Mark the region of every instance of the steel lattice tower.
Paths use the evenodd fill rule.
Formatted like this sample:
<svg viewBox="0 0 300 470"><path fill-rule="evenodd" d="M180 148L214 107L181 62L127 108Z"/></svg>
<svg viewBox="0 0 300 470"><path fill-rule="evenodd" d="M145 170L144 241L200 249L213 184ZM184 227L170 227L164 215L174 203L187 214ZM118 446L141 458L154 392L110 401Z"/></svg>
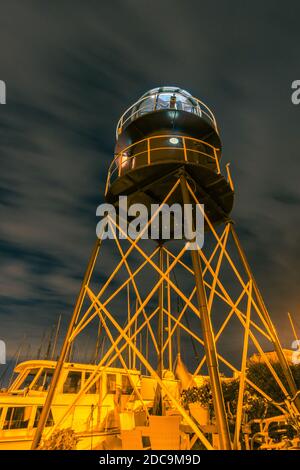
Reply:
<svg viewBox="0 0 300 470"><path fill-rule="evenodd" d="M199 439L208 450L213 447L202 428L191 417L180 401L165 385L163 378L175 372L175 358L178 363L185 354L191 381L205 369L211 386L216 428L221 449L239 449L245 388L249 386L268 401L273 401L264 391L247 378L247 361L251 350L255 349L263 359L286 398L286 405L278 409L298 414L300 407L296 386L278 337L234 227L230 214L233 206L234 190L228 166L226 177L222 175L220 167L221 143L215 117L206 105L183 90L173 87L164 87L149 91L123 114L117 126L117 139L115 156L109 170L105 193L106 201L118 208L119 195L127 196L129 206L142 203L148 207L156 203L158 209L148 220L141 234L136 240L126 236L120 210L117 219L107 216L110 229L116 236L112 242L119 258L109 276L99 284L98 277L94 278L96 263L106 263L101 256L101 250L106 241L97 240L89 262L35 437L33 448L37 446L46 421L62 366L68 355L73 342L92 321L98 320L109 343L99 360L97 370L89 379L72 404L76 406L82 394L87 392L102 369L118 362L127 372L133 368L139 368L152 377L157 385L152 413L163 414L167 402L178 411L193 430L193 444ZM204 204L205 242L201 249L189 249L190 241L182 240L173 245L159 240L152 244L143 239L165 204ZM240 378L236 418L233 431L229 431L228 414L223 397L221 367ZM264 350L267 343L275 350L286 381L281 380ZM192 361L186 353L190 338L197 353ZM191 232L195 227L193 217L185 220ZM126 311L126 318L120 314L120 303ZM137 396L143 401L140 390L135 389ZM230 345L234 346L234 355L230 354ZM116 233L122 233L124 240L120 240Z"/></svg>

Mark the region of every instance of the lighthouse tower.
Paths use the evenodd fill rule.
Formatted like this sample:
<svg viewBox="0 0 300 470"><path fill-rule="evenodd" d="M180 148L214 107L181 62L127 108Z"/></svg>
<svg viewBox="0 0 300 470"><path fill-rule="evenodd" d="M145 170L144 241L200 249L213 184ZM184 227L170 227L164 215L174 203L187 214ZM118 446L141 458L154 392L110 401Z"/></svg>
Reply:
<svg viewBox="0 0 300 470"><path fill-rule="evenodd" d="M262 387L252 382L247 375L248 358L255 352L259 353L286 399L285 408L287 413L299 415L300 405L296 386L277 334L235 229L231 215L234 197L234 189L228 165L222 170L221 158L222 146L218 126L214 115L208 106L185 90L171 86L164 86L147 92L123 113L117 125L115 155L109 168L104 197L116 210L118 218L107 217L114 240L97 240L83 281L36 433L33 448L37 446L47 419L63 364L69 356L72 345L86 328L97 320L101 326L103 346L98 358L97 368L70 405L70 409L80 403L80 398L109 367L118 365L130 376L130 370L140 370L141 384L134 386L134 392L151 423L151 416L164 417L176 412L188 432L190 449L199 441L208 449L240 449L242 440L245 398L246 390L261 395L266 401L273 402ZM192 217L185 217L181 224L189 224L188 233L196 232L195 211L201 209L204 220L205 237L203 246L198 246L184 236L174 241L174 230L170 230L170 239L145 240L143 236L159 216L166 204L193 207ZM157 209L148 218L140 235L134 240L125 232L120 209L120 196L126 196L128 205L142 204L150 210L154 205ZM183 399L195 387L199 388L205 382L211 390L212 412L209 420L204 424ZM234 415L224 396L224 383L232 376L240 379L236 408ZM109 242L116 261L108 275L105 256L101 256L103 245ZM285 381L280 378L265 352L266 348L275 350ZM143 377L151 379L154 389L153 396L143 385ZM99 265L101 275L95 271Z"/></svg>

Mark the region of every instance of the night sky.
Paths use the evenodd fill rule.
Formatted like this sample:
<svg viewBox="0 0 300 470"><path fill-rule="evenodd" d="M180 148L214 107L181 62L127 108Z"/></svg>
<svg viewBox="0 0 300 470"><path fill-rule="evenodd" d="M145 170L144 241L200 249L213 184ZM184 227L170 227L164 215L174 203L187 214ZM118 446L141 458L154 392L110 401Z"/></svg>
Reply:
<svg viewBox="0 0 300 470"><path fill-rule="evenodd" d="M8 358L13 357L22 340L29 345L33 356L39 346L43 333L49 331L61 313L66 328L95 237L96 207L102 201L107 170L113 155L116 123L122 112L146 91L157 86L172 85L184 88L208 104L213 110L218 121L224 148L222 169L229 160L237 194L233 214L241 239L284 345L289 347L293 338L286 312L291 310L300 331L300 211L299 156L300 138L300 107L291 103L291 83L299 78L300 3L296 1L283 3L257 0L251 2L229 1L212 4L208 2L168 0L154 1L137 0L90 1L0 1L0 77L7 85L7 104L0 106L0 241L1 259L0 338L7 342ZM110 272L111 252L105 249L105 269Z"/></svg>

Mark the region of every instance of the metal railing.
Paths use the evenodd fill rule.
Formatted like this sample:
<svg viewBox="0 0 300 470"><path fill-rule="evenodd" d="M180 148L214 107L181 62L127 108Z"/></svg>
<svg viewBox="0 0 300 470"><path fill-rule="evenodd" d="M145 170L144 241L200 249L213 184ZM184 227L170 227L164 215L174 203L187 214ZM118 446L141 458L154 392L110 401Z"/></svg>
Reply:
<svg viewBox="0 0 300 470"><path fill-rule="evenodd" d="M120 152L116 154L109 168L108 175L106 183L105 194L107 194L108 190L111 185L117 178L138 167L150 165L154 163L164 162L170 160L197 163L201 164L201 159L203 164L213 163L217 173L220 173L220 167L217 152L219 149L204 141L189 137L169 134L165 135L152 136L141 140L126 147ZM161 151L165 152L163 158L157 153ZM197 155L197 161L194 160Z"/></svg>
<svg viewBox="0 0 300 470"><path fill-rule="evenodd" d="M189 112L198 115L199 117L203 117L210 122L218 133L217 123L213 113L207 105L195 97L190 96L190 102L181 101L177 102L173 107L165 100L163 106L158 99L161 92L159 92L150 96L154 99L149 104L149 95L143 97L138 100L124 112L118 122L116 130L116 139L119 135L125 126L142 115L158 110L166 109L181 110ZM196 102L195 106L191 101ZM147 105L144 101L148 101Z"/></svg>

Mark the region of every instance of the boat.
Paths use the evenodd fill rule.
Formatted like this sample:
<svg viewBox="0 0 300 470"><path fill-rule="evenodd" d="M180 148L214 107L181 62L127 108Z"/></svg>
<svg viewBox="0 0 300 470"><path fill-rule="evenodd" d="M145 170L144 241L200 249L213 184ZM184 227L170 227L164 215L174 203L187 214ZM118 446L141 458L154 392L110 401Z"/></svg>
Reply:
<svg viewBox="0 0 300 470"><path fill-rule="evenodd" d="M66 362L61 373L55 396L52 404L43 435L43 442L56 429L60 430L71 428L75 433L78 440L76 449L101 449L117 447L121 432L131 429L137 426L145 426L155 400L157 385L156 381L150 376L143 376L139 370L114 367L103 367L99 369L96 365ZM0 450L10 449L19 450L25 450L30 449L47 393L56 365L56 361L46 360L29 360L18 364L15 369L16 378L7 390L0 393ZM163 381L175 398L179 398L182 383L169 371L165 371ZM87 390L85 386L94 373L95 377L92 384ZM172 403L167 404L164 400L170 415L172 410Z"/></svg>

